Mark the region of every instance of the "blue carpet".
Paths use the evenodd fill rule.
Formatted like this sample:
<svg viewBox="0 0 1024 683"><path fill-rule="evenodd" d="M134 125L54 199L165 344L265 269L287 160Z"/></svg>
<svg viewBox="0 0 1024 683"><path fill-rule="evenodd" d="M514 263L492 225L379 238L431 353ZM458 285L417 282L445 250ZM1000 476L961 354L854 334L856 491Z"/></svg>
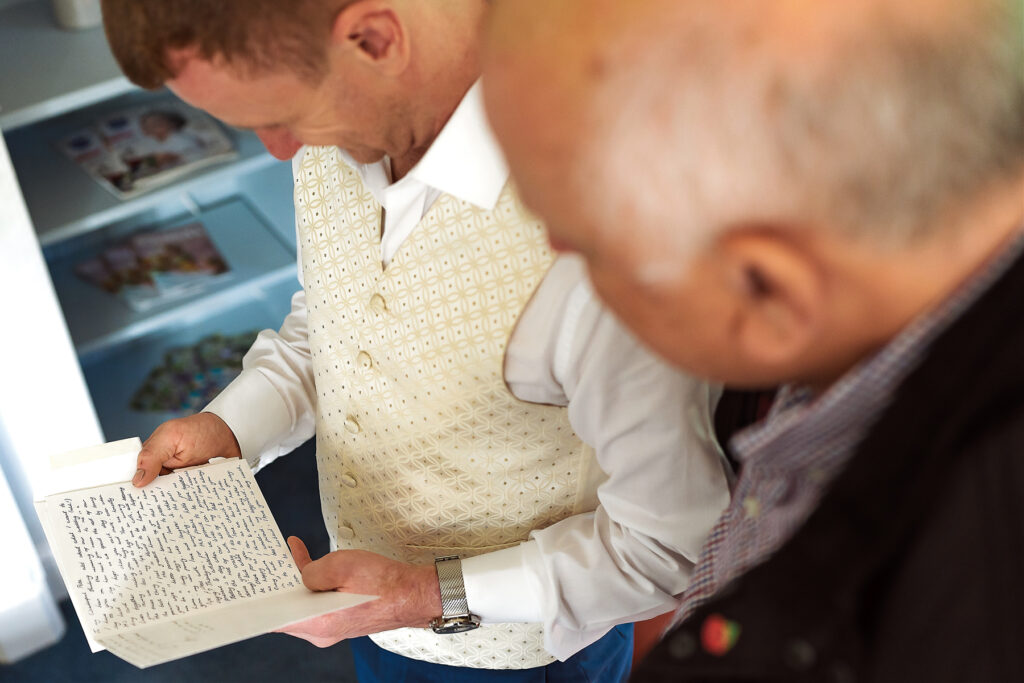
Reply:
<svg viewBox="0 0 1024 683"><path fill-rule="evenodd" d="M274 633L144 670L140 670L106 652L91 654L71 605L66 600L61 606L68 630L60 642L13 665L0 666L0 681L14 683L194 683L243 681L247 683L277 682L300 683L334 682L352 683L356 681L350 650L346 642L322 650L302 640ZM327 552L328 541L320 510L314 449L311 442L264 468L256 477L265 497L284 536L296 535L304 539L314 559Z"/></svg>

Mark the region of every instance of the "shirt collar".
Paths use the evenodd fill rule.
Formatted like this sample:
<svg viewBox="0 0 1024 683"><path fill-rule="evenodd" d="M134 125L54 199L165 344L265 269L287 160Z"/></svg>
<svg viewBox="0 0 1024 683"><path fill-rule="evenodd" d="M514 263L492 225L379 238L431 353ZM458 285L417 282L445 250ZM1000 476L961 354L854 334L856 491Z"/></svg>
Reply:
<svg viewBox="0 0 1024 683"><path fill-rule="evenodd" d="M366 164L356 163L345 150L339 150L343 160L360 174L366 187L382 205L386 205L389 192L399 191L406 186L421 184L440 192L448 194L487 210L494 208L509 177L509 170L504 156L489 126L483 104L481 83L479 79L468 91L433 143L418 163L398 183L390 183L390 160Z"/></svg>
<svg viewBox="0 0 1024 683"><path fill-rule="evenodd" d="M479 79L468 91L434 142L408 175L428 186L466 201L484 209L493 209L509 177L509 170L504 156L489 126L483 104L481 83Z"/></svg>

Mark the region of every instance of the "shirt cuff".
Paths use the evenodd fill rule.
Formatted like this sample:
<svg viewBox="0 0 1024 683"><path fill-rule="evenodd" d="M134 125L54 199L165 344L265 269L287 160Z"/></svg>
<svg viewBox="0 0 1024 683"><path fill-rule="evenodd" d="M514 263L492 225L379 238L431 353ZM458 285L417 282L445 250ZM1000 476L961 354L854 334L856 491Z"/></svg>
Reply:
<svg viewBox="0 0 1024 683"><path fill-rule="evenodd" d="M242 371L203 411L215 414L223 420L233 432L240 448L242 456L254 471L268 464L279 455L275 446L292 430L292 422L287 406L270 381L255 368Z"/></svg>
<svg viewBox="0 0 1024 683"><path fill-rule="evenodd" d="M527 568L527 558L540 552L535 541L530 540L517 546L472 557L462 561L463 578L470 612L479 617L483 623L526 623L543 621L540 587L538 580Z"/></svg>

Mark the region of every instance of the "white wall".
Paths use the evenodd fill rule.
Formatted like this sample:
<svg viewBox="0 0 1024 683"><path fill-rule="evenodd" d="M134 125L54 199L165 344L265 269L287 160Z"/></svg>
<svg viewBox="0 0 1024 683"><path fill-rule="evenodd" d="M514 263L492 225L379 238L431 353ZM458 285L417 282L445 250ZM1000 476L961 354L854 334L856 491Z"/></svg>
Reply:
<svg viewBox="0 0 1024 683"><path fill-rule="evenodd" d="M53 601L47 581L59 591L63 589L31 503L34 490L41 490L49 455L102 443L102 433L37 240L14 173L4 139L0 135L0 466L3 475L0 487L0 543L5 556L0 564L0 657L26 654L26 646L42 647L60 632L59 614L55 629ZM41 557L46 570L46 579L39 569ZM59 200L60 187L54 187L54 200Z"/></svg>
<svg viewBox="0 0 1024 683"><path fill-rule="evenodd" d="M13 662L57 641L64 633L64 622L48 589L42 566L34 551L28 531L21 519L11 491L0 470L0 540L5 550L5 559L0 572L0 664Z"/></svg>

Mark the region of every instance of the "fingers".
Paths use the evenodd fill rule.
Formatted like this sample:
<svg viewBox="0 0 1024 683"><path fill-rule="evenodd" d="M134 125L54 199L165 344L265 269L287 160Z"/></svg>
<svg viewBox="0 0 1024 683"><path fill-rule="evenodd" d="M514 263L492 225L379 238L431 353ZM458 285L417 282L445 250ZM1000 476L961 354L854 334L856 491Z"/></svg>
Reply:
<svg viewBox="0 0 1024 683"><path fill-rule="evenodd" d="M320 648L328 647L339 642L347 637L343 629L340 629L341 622L333 614L316 617L285 626L275 631L302 639Z"/></svg>
<svg viewBox="0 0 1024 683"><path fill-rule="evenodd" d="M240 457L241 453L234 435L225 422L211 413L200 413L195 415L168 421L159 426L144 444L137 460L137 471L132 482L136 487L145 486L154 480L158 475L177 468L205 463L214 457Z"/></svg>
<svg viewBox="0 0 1024 683"><path fill-rule="evenodd" d="M283 631L281 632L304 640L321 649L330 647L344 640L340 638L321 637L305 634L291 633L287 631Z"/></svg>
<svg viewBox="0 0 1024 683"><path fill-rule="evenodd" d="M311 634L292 631L287 627L276 632L292 636L306 641L319 648L326 648L335 645L345 638L324 637Z"/></svg>
<svg viewBox="0 0 1024 683"><path fill-rule="evenodd" d="M290 536L287 541L294 560L300 572L312 561L307 548L302 540L294 536Z"/></svg>

